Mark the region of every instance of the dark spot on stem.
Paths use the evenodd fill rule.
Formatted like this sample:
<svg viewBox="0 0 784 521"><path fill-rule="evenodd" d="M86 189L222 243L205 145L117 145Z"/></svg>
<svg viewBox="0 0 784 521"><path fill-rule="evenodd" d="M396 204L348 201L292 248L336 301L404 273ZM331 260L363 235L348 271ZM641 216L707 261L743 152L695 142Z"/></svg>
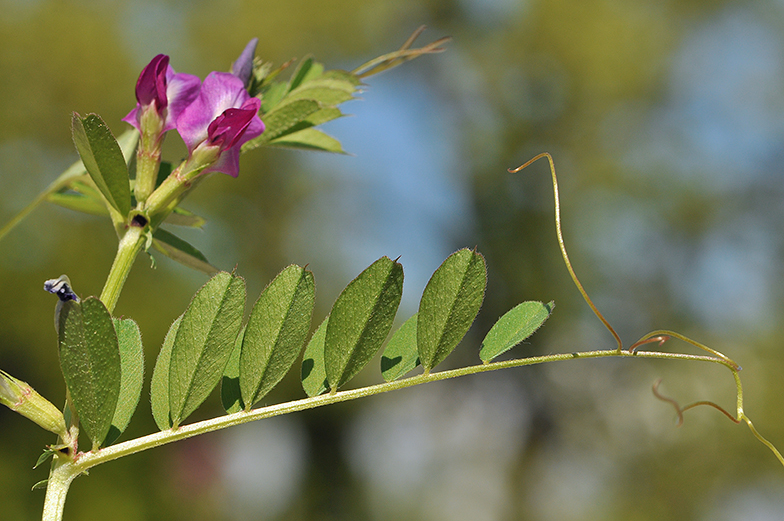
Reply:
<svg viewBox="0 0 784 521"><path fill-rule="evenodd" d="M146 217L140 214L138 214L133 217L131 222L131 226L139 227L140 228L144 228L149 222Z"/></svg>

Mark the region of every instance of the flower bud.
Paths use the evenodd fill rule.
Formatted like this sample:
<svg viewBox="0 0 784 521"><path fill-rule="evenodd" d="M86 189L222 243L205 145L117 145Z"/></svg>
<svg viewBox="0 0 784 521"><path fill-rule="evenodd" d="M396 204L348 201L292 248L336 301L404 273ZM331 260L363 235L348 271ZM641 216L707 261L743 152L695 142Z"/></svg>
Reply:
<svg viewBox="0 0 784 521"><path fill-rule="evenodd" d="M6 406L31 420L43 428L58 435L62 438L66 438L68 434L62 412L50 402L37 393L30 385L11 376L0 370L0 403Z"/></svg>

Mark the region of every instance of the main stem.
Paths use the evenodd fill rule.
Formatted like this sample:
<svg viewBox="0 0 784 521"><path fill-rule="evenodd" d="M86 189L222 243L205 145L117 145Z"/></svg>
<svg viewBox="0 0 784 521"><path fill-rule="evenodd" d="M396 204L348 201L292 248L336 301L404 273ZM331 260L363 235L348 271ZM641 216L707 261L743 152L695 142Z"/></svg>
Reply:
<svg viewBox="0 0 784 521"><path fill-rule="evenodd" d="M146 241L146 239L143 228L136 226L130 226L123 237L119 240L118 250L101 294L100 299L107 308L110 313L112 313L133 264L138 254L142 249Z"/></svg>
<svg viewBox="0 0 784 521"><path fill-rule="evenodd" d="M42 521L58 521L62 520L65 502L70 485L73 480L78 474L72 471L72 463L60 463L55 461L47 483L45 501L43 511Z"/></svg>

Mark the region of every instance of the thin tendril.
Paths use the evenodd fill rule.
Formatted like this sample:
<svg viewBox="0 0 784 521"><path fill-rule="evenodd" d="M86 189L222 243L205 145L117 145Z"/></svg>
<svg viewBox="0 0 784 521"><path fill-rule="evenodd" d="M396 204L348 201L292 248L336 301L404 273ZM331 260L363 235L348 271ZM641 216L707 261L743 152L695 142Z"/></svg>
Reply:
<svg viewBox="0 0 784 521"><path fill-rule="evenodd" d="M379 73L398 66L403 63L424 54L440 53L446 50L439 46L451 40L451 37L443 37L420 48L411 49L411 47L418 36L426 29L424 25L418 28L414 32L404 43L399 50L376 58L354 69L351 73L362 79Z"/></svg>
<svg viewBox="0 0 784 521"><path fill-rule="evenodd" d="M658 335L647 339L647 335L633 344L628 349L629 353L635 353L637 349L643 345L653 343L657 343L660 348L670 337L669 335Z"/></svg>
<svg viewBox="0 0 784 521"><path fill-rule="evenodd" d="M782 465L784 465L784 458L774 445L762 436L759 433L753 425L750 419L746 415L742 413L741 415L741 419L746 422L755 437L772 451Z"/></svg>
<svg viewBox="0 0 784 521"><path fill-rule="evenodd" d="M644 336L630 347L629 351L633 353L639 346L653 342L659 342L659 346L670 337L681 340L709 353L714 356L723 360L733 367L736 371L740 371L741 367L734 361L722 353L696 341L676 332L668 330L657 330L649 333Z"/></svg>
<svg viewBox="0 0 784 521"><path fill-rule="evenodd" d="M623 349L622 341L617 333L594 304L583 287L576 275L573 269L566 250L562 234L560 212L560 205L556 172L552 156L549 153L545 152L536 156L517 168L507 170L511 173L516 173L522 170L534 162L544 157L548 159L552 176L555 205L555 220L558 243L567 269L574 283L588 305L597 317L612 335L617 343L617 351L620 353Z"/></svg>
<svg viewBox="0 0 784 521"><path fill-rule="evenodd" d="M692 403L682 408L677 401L661 394L658 389L662 379L660 378L654 382L652 390L655 397L660 400L671 404L675 409L678 417L677 426L681 426L684 421L683 413L688 410L700 406L709 406L714 408L723 414L729 419L736 424L741 424L741 418L736 418L723 408L717 404L711 401L700 401Z"/></svg>

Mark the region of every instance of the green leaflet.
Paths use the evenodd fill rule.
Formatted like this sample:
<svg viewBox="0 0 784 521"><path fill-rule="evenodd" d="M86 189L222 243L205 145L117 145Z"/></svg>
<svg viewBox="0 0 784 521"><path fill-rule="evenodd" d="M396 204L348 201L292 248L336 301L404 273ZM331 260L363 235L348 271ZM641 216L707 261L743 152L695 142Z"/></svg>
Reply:
<svg viewBox="0 0 784 521"><path fill-rule="evenodd" d="M92 441L92 449L96 450L104 443L112 423L119 398L121 382L121 362L117 336L111 317L103 303L95 297L88 297L80 303L72 300L63 302L59 313L58 328L60 364L73 405L78 413L83 429Z"/></svg>
<svg viewBox="0 0 784 521"><path fill-rule="evenodd" d="M47 200L52 203L65 208L93 215L102 216L108 214L105 205L100 198L95 198L79 192L55 192L47 195Z"/></svg>
<svg viewBox="0 0 784 521"><path fill-rule="evenodd" d="M300 62L300 63L293 73L289 83L289 92L297 89L300 85L320 76L323 73L324 69L323 65L314 61L312 57L307 57Z"/></svg>
<svg viewBox="0 0 784 521"><path fill-rule="evenodd" d="M265 114L271 111L283 98L288 91L288 84L284 82L273 82L264 87L262 98L261 112Z"/></svg>
<svg viewBox="0 0 784 521"><path fill-rule="evenodd" d="M249 409L271 390L285 375L301 352L309 330L315 297L315 286L312 272L295 265L286 267L265 289L252 309L244 335L240 358L240 383L242 398L246 409Z"/></svg>
<svg viewBox="0 0 784 521"><path fill-rule="evenodd" d="M322 108L321 104L314 100L295 100L289 103L282 102L262 117L266 127L264 132L259 136L245 143L242 147L242 152L246 152L265 144L278 137L291 132L312 126L310 123L303 124L309 116L317 112Z"/></svg>
<svg viewBox="0 0 784 521"><path fill-rule="evenodd" d="M75 112L72 118L72 131L74 143L80 155L85 168L108 203L118 211L123 217L127 216L131 208L131 198L128 172L121 148L102 119L97 114L90 114L83 119Z"/></svg>
<svg viewBox="0 0 784 521"><path fill-rule="evenodd" d="M172 211L166 218L164 222L167 224L196 228L202 228L206 222L206 219L189 211L179 207L175 207Z"/></svg>
<svg viewBox="0 0 784 521"><path fill-rule="evenodd" d="M183 316L179 316L171 325L166 335L155 365L151 381L151 406L153 417L160 430L166 430L172 427L169 403L169 372L172 349L177 332Z"/></svg>
<svg viewBox="0 0 784 521"><path fill-rule="evenodd" d="M285 100L304 99L311 99L316 100L323 104L333 106L353 99L353 95L355 88L353 84L334 79L321 79L311 81L292 91L286 96Z"/></svg>
<svg viewBox="0 0 784 521"><path fill-rule="evenodd" d="M420 363L416 340L417 322L417 314L414 314L393 334L383 352L381 360L381 369L384 380L388 382L393 381L401 377L418 366Z"/></svg>
<svg viewBox="0 0 784 521"><path fill-rule="evenodd" d="M467 332L474 320L482 304L486 282L486 268L484 259L480 253L463 248L449 256L434 273L423 292L418 313L417 336L417 345L422 365L427 372L444 360L454 349Z"/></svg>
<svg viewBox="0 0 784 521"><path fill-rule="evenodd" d="M328 384L326 377L326 373L324 357L324 349L329 315L322 322L314 333L307 345L304 352L301 370L301 380L303 389L308 397L318 396L327 390Z"/></svg>
<svg viewBox="0 0 784 521"><path fill-rule="evenodd" d="M288 83L280 82L271 83L264 87L264 94L262 98L262 118L267 128L263 134L243 145L243 152L264 145L270 145L340 153L344 152L339 142L323 133L311 128L344 115L336 106L352 99L362 83L357 76L346 71L334 70L324 72L323 66L308 57L301 62Z"/></svg>
<svg viewBox="0 0 784 521"><path fill-rule="evenodd" d="M240 386L240 355L245 332L244 326L236 339L235 344L221 380L221 401L225 411L230 414L239 412L245 409L245 405L243 401Z"/></svg>
<svg viewBox="0 0 784 521"><path fill-rule="evenodd" d="M226 272L221 272L214 276L196 293L184 314L177 331L172 349L169 371L169 407L172 424L175 428L204 401L220 380L232 351L241 326L245 300L245 284L242 278Z"/></svg>
<svg viewBox="0 0 784 521"><path fill-rule="evenodd" d="M402 295L403 279L403 270L400 264L386 257L382 257L356 277L343 291L333 306L327 328L324 353L326 374L330 389L334 391L359 372L378 351L390 331Z"/></svg>
<svg viewBox="0 0 784 521"><path fill-rule="evenodd" d="M113 319L115 330L117 335L120 354L121 375L120 390L117 406L105 444L110 446L122 433L127 427L138 404L142 389L144 373L144 359L141 333L137 324L131 319Z"/></svg>
<svg viewBox="0 0 784 521"><path fill-rule="evenodd" d="M343 113L337 107L324 107L310 115L304 120L301 126L303 129L310 126L316 126L338 118L343 116Z"/></svg>
<svg viewBox="0 0 784 521"><path fill-rule="evenodd" d="M185 241L163 229L159 228L154 232L153 237L152 246L158 251L170 258L188 267L192 268L210 275L216 274L219 270L211 264L201 252Z"/></svg>
<svg viewBox="0 0 784 521"><path fill-rule="evenodd" d="M483 341L480 351L480 359L486 363L515 346L529 337L539 328L550 315L554 307L554 302L545 303L529 301L521 303L503 315L492 327Z"/></svg>
<svg viewBox="0 0 784 521"><path fill-rule="evenodd" d="M289 148L295 148L345 154L340 141L314 128L308 128L284 135L269 142L269 146L273 146Z"/></svg>

